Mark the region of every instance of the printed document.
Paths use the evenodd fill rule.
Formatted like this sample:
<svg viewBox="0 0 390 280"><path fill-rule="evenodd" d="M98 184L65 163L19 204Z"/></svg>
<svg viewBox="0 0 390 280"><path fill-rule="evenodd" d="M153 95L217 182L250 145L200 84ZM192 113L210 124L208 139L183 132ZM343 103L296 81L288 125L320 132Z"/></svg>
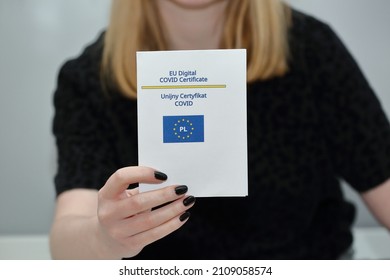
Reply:
<svg viewBox="0 0 390 280"><path fill-rule="evenodd" d="M152 167L168 175L168 180L162 184L140 184L140 191L147 191L169 185L188 185L189 194L199 197L248 196L247 167L247 130L246 95L246 49L230 50L159 51L137 52L138 135L139 157L139 165Z"/></svg>

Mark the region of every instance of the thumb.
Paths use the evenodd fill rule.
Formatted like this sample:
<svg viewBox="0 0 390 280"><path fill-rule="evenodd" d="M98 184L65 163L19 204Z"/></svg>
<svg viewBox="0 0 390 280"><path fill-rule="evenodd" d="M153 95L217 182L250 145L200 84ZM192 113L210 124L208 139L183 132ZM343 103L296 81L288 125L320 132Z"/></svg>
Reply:
<svg viewBox="0 0 390 280"><path fill-rule="evenodd" d="M163 182L167 179L167 175L152 168L149 167L133 166L130 167L126 167L119 169L114 173L110 177L100 191L102 196L108 199L118 198L123 195L124 192L127 197L128 192L125 192L130 184L141 183L146 183L155 184Z"/></svg>

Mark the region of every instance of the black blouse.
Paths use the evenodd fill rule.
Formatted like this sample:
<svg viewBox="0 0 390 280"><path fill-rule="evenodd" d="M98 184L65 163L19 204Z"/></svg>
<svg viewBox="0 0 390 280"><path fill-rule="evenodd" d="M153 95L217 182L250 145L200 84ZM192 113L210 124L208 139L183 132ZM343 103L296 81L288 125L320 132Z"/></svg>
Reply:
<svg viewBox="0 0 390 280"><path fill-rule="evenodd" d="M390 125L381 106L353 58L329 26L311 17L294 11L293 24L289 36L291 48L290 70L284 77L247 84L249 196L245 198L199 198L192 210L191 218L182 228L168 236L146 247L136 258L150 259L335 259L351 245L352 239L350 228L354 220L355 208L344 200L340 185L340 179L346 180L356 191L363 192L380 184L390 177ZM58 149L58 170L55 180L57 194L73 188L101 188L109 176L118 168L137 164L137 101L128 99L113 91L108 97L103 93L100 81L99 70L103 44L102 35L77 58L66 62L59 73L58 86L54 96L55 112L53 129ZM226 160L233 160L226 150Z"/></svg>

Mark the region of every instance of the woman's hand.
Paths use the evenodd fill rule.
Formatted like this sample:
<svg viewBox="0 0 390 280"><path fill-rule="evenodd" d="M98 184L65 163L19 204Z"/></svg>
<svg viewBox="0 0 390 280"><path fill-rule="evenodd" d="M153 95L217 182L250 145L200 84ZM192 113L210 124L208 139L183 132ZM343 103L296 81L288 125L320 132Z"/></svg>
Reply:
<svg viewBox="0 0 390 280"><path fill-rule="evenodd" d="M98 193L97 226L97 236L102 250L100 254L114 258L132 257L136 255L147 245L167 235L181 227L189 217L188 209L194 204L195 200L194 196L184 196L187 191L187 186L170 186L160 189L139 194L138 189L127 190L129 184L138 183L160 183L168 178L166 175L153 169L146 167L127 167L118 170L109 178L104 186ZM157 209L152 211L151 209L164 204L168 204Z"/></svg>

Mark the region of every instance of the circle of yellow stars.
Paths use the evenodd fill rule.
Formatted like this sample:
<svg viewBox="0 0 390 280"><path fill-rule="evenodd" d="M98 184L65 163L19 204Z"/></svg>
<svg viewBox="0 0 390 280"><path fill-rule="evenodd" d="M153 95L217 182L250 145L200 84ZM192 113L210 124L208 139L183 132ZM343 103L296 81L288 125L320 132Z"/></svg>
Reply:
<svg viewBox="0 0 390 280"><path fill-rule="evenodd" d="M195 129L190 121L185 119L186 118L182 118L175 123L173 129L175 137L176 135L179 139L183 140L188 139L192 136L193 132ZM178 128L179 125L188 125L189 129L190 128L184 136L183 135L183 131L181 134Z"/></svg>

